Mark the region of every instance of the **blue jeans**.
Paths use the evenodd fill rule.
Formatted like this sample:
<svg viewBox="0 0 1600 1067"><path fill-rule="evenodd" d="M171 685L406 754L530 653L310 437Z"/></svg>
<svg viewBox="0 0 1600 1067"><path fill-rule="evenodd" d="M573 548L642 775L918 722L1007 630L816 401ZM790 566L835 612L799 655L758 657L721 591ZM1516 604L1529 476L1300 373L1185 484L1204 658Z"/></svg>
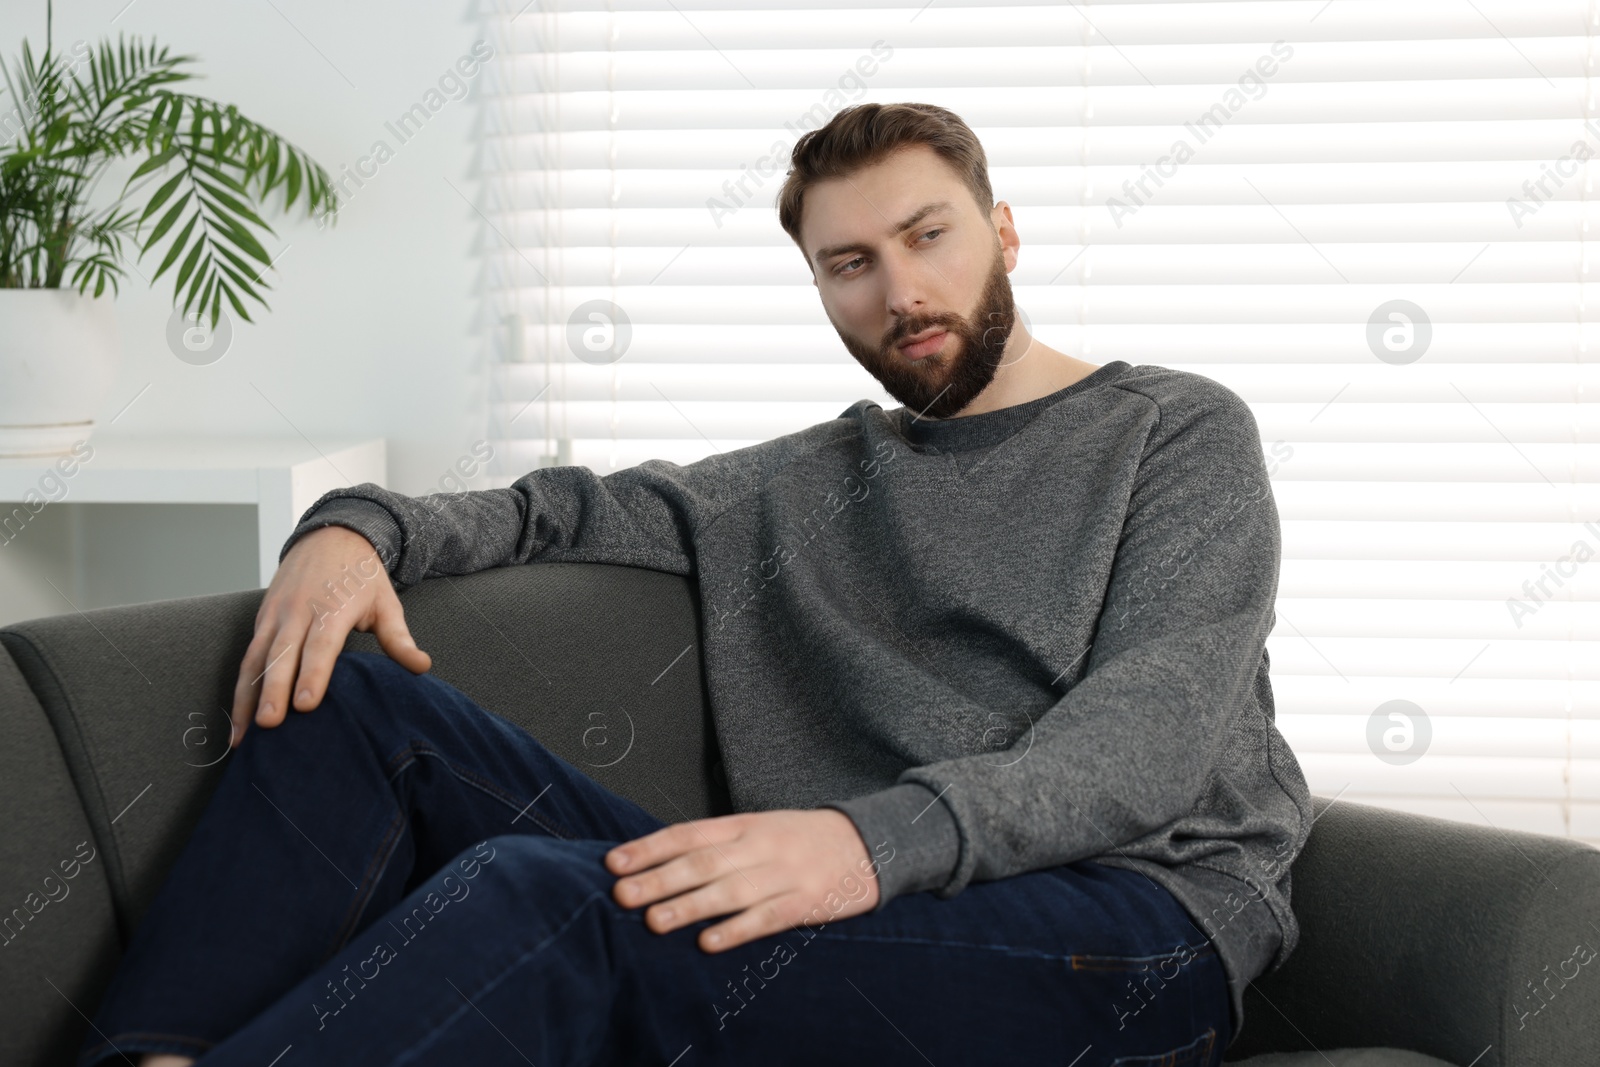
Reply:
<svg viewBox="0 0 1600 1067"><path fill-rule="evenodd" d="M378 653L341 654L321 706L270 729L253 727L232 754L200 822L135 933L79 1055L80 1067L155 1051L197 1056L201 1067L340 1065L816 1064L847 1055L860 1064L1217 1065L1231 1034L1225 978L1211 944L1169 893L1137 872L1086 861L975 884L946 901L927 891L896 897L881 911L793 929L710 954L695 939L718 916L658 934L643 924L644 909L615 904L605 852L666 825L433 675L415 675Z"/></svg>

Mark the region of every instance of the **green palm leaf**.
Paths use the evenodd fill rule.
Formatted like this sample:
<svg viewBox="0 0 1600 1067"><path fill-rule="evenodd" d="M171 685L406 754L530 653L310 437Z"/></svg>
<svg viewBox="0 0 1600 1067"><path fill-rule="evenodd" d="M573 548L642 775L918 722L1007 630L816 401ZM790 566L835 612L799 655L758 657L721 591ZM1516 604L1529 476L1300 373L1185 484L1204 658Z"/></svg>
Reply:
<svg viewBox="0 0 1600 1067"><path fill-rule="evenodd" d="M14 69L0 61L0 111L19 114L23 122L10 142L0 141L0 287L53 287L68 283L85 292L117 291L129 242L140 259L166 241L153 281L175 267L173 301L186 312L196 306L215 326L224 301L247 322L246 300L266 308L264 271L273 263L263 238L276 236L262 211L274 190L282 188L284 212L302 204L308 218L335 212L339 203L329 175L302 150L229 105L180 91L194 60L155 43L120 36L69 58L48 48L37 58L26 40ZM109 208L92 209L89 194L109 164L123 158L137 162ZM141 206L132 199L153 183Z"/></svg>

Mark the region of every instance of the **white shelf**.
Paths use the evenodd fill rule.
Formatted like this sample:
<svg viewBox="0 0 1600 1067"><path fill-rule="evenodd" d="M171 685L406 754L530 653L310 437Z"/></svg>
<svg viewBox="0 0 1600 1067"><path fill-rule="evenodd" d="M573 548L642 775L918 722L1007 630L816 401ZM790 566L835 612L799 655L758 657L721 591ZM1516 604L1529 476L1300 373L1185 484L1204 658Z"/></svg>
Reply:
<svg viewBox="0 0 1600 1067"><path fill-rule="evenodd" d="M75 456L0 458L0 502L21 503L31 490L39 499L94 503L206 503L255 504L257 508L260 582L265 588L276 569L279 550L303 512L326 491L368 481L386 487L386 443L383 438L310 442L300 437L240 438L123 436L97 431L86 440L92 454L84 461ZM51 472L66 486L65 493L49 491ZM57 468L58 459L75 472L67 476Z"/></svg>

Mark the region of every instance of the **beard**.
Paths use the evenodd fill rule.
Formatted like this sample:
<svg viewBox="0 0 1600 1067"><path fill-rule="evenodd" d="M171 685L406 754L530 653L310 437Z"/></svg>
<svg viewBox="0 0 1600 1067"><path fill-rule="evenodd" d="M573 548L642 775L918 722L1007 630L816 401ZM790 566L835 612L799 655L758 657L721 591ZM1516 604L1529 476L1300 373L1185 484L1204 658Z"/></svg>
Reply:
<svg viewBox="0 0 1600 1067"><path fill-rule="evenodd" d="M1001 246L997 240L989 273L971 320L953 312L909 316L896 321L878 345L868 345L843 329L829 316L847 349L879 382L888 393L918 417L948 418L959 413L990 384L1002 362L1003 353L1015 321L1015 306ZM899 341L934 327L948 329L950 336L941 351L917 361L908 360L896 347Z"/></svg>

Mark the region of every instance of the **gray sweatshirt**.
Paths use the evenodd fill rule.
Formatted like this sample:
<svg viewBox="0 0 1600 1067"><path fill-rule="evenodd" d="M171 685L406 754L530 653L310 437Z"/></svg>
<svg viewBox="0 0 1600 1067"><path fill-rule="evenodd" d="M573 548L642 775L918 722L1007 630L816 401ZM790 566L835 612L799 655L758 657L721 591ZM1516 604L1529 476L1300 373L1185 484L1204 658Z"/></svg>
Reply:
<svg viewBox="0 0 1600 1067"><path fill-rule="evenodd" d="M538 561L618 563L696 577L702 603L705 681L734 810L831 807L848 815L880 866L880 910L898 895L927 889L948 900L969 884L1084 860L1138 870L1171 892L1215 946L1229 978L1235 1036L1242 1025L1245 983L1284 962L1298 941L1288 869L1309 834L1311 810L1306 780L1276 725L1265 640L1274 624L1281 534L1256 423L1247 403L1222 384L1194 372L1114 361L1049 396L991 412L937 421L860 399L831 421L684 465L654 459L602 476L581 465L536 468L506 488L408 497L367 483L326 493L304 515L282 550L308 531L335 523L367 536L400 590L425 578Z"/></svg>

